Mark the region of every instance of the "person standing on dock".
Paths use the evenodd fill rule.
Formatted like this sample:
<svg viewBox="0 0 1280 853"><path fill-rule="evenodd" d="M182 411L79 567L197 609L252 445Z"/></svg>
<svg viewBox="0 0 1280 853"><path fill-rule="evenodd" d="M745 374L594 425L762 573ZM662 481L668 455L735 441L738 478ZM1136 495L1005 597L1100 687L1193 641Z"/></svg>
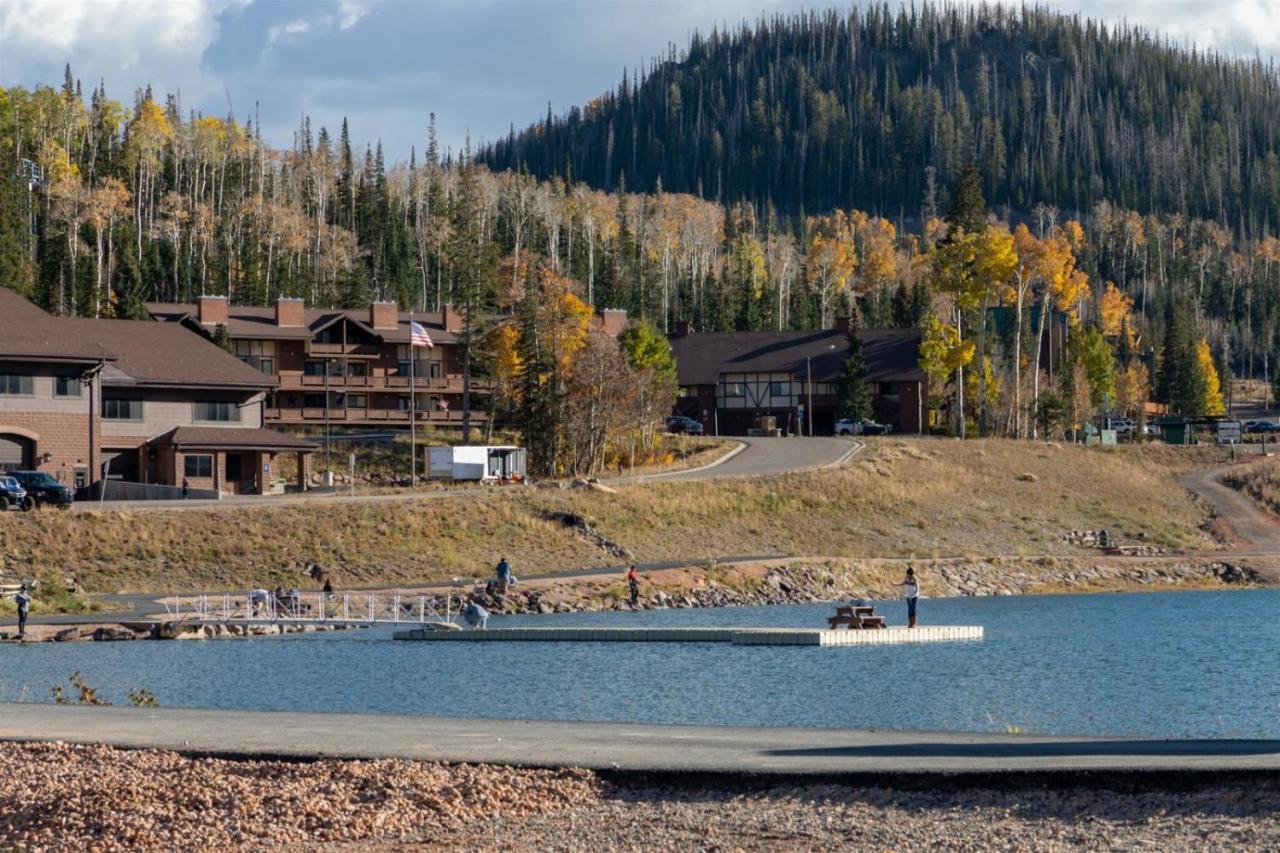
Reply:
<svg viewBox="0 0 1280 853"><path fill-rule="evenodd" d="M638 597L639 593L638 580L638 574L636 565L632 563L626 576L629 588L630 600L630 607L635 610L638 606Z"/></svg>
<svg viewBox="0 0 1280 853"><path fill-rule="evenodd" d="M18 634L20 638L25 638L25 628L31 603L31 599L27 591L27 587L23 585L15 597L15 603L17 607L18 625Z"/></svg>
<svg viewBox="0 0 1280 853"><path fill-rule="evenodd" d="M908 567L903 581L897 585L904 588L904 596L906 600L908 612L908 628L915 628L917 623L917 602L919 594L919 585L912 567Z"/></svg>

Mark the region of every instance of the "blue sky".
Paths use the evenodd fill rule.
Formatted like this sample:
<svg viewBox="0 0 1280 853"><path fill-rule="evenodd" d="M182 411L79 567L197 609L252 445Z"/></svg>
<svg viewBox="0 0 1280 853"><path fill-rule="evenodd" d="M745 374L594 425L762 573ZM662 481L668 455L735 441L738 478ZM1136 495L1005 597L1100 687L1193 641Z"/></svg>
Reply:
<svg viewBox="0 0 1280 853"><path fill-rule="evenodd" d="M111 97L130 103L134 90L149 83L158 92L180 91L185 108L248 119L259 101L265 134L272 145L288 146L304 112L335 133L344 115L350 119L354 143L383 141L388 161L407 159L410 145L425 146L427 113L435 111L442 144L459 147L469 131L474 141L502 136L512 122L518 128L545 114L549 101L556 114L614 87L624 70L666 51L668 43L683 46L692 32L768 13L827 7L824 3L753 0L710 0L619 2L568 0L475 0L471 2L373 2L369 0L150 0L64 0L57 2L6 0L0 4L0 85L60 84L65 61L88 88L102 78ZM1123 19L1155 28L1172 39L1238 54L1280 56L1280 0L1061 0L1048 5L1114 21Z"/></svg>

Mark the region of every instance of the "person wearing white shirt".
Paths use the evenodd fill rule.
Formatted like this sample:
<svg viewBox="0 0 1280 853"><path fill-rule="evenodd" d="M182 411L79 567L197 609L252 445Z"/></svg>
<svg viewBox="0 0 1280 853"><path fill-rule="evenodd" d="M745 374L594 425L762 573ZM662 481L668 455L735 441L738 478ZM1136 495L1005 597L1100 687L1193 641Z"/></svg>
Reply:
<svg viewBox="0 0 1280 853"><path fill-rule="evenodd" d="M907 603L908 613L908 628L915 628L917 623L917 603L919 595L919 585L912 568L908 567L903 581L897 585L904 588L904 597Z"/></svg>

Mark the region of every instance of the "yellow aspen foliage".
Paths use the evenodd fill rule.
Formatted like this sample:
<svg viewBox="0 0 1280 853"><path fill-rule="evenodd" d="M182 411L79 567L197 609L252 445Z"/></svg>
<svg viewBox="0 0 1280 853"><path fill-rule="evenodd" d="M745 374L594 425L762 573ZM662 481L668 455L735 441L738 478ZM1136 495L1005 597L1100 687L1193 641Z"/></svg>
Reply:
<svg viewBox="0 0 1280 853"><path fill-rule="evenodd" d="M491 363L490 368L495 396L509 408L514 408L520 403L521 377L525 366L519 350L520 330L516 324L508 322L497 326L488 337L488 348L491 354Z"/></svg>
<svg viewBox="0 0 1280 853"><path fill-rule="evenodd" d="M1204 398L1203 414L1209 416L1216 416L1225 414L1226 409L1221 387L1219 375L1213 360L1207 340L1202 338L1196 346L1196 366L1203 380Z"/></svg>
<svg viewBox="0 0 1280 853"><path fill-rule="evenodd" d="M1117 338L1125 327L1125 320L1130 317L1134 303L1133 298L1126 295L1111 281L1107 281L1104 292L1099 298L1099 311L1100 323L1103 334L1109 338Z"/></svg>
<svg viewBox="0 0 1280 853"><path fill-rule="evenodd" d="M921 343L919 365L932 379L943 380L956 370L969 364L975 355L976 345L972 340L962 340L959 332L955 326L943 322L935 316L931 316L926 320L923 339Z"/></svg>
<svg viewBox="0 0 1280 853"><path fill-rule="evenodd" d="M1150 384L1148 371L1143 363L1135 359L1118 371L1115 381L1115 392L1116 410L1129 417L1136 417L1143 409L1150 396Z"/></svg>
<svg viewBox="0 0 1280 853"><path fill-rule="evenodd" d="M980 400L979 394L985 383L986 398L985 403L988 408L995 409L1000 403L1003 381L1000 374L996 371L991 356L984 356L981 371L986 377L981 376L979 368L975 367L970 369L965 375L965 391L966 399L972 401L974 406L984 402Z"/></svg>

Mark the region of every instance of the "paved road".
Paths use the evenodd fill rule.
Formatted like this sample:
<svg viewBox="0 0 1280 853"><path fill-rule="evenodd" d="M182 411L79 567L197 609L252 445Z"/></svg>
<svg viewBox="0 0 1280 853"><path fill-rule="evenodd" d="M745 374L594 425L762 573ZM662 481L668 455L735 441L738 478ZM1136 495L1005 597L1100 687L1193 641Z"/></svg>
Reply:
<svg viewBox="0 0 1280 853"><path fill-rule="evenodd" d="M843 438L818 437L814 438L735 438L740 444L712 463L692 470L611 479L612 482L646 482L659 480L690 481L739 476L766 475L832 466L862 449L863 443ZM72 509L78 512L119 511L179 511L310 505L328 501L355 503L389 503L409 500L498 494L517 491L513 486L506 489L480 488L475 486L368 495L351 495L342 490L278 496L229 496L219 500L196 500L77 502Z"/></svg>
<svg viewBox="0 0 1280 853"><path fill-rule="evenodd" d="M1156 740L834 729L711 727L248 711L66 707L10 703L0 715L0 740L51 740L234 755L376 758L388 757L533 766L577 766L603 770L811 775L1111 771L1280 771L1280 740Z"/></svg>
<svg viewBox="0 0 1280 853"><path fill-rule="evenodd" d="M864 446L862 442L840 437L736 438L743 447L711 465L696 469L643 476L630 479L641 482L664 481L691 481L778 474L834 466L861 450Z"/></svg>

